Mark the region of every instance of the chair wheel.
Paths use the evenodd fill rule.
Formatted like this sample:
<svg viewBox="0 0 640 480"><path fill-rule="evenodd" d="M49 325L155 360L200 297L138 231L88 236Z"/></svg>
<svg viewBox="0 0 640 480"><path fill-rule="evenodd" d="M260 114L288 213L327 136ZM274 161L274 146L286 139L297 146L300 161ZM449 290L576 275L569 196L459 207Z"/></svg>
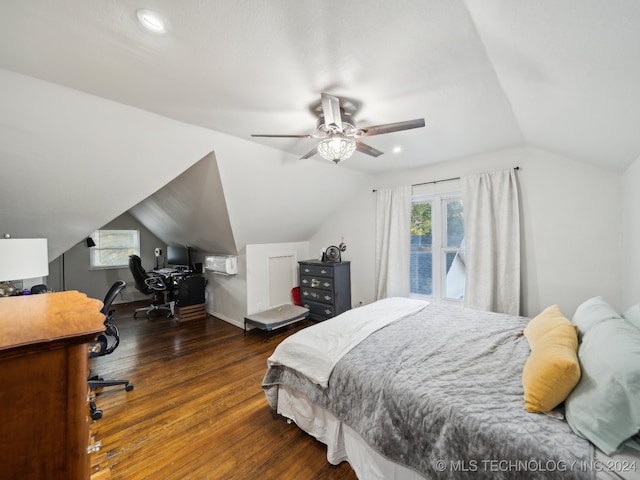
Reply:
<svg viewBox="0 0 640 480"><path fill-rule="evenodd" d="M134 385L130 383L126 385L125 388L126 391L130 391L134 389Z"/></svg>
<svg viewBox="0 0 640 480"><path fill-rule="evenodd" d="M90 400L89 404L90 410L90 416L92 420L97 420L101 418L102 418L103 412L101 409L98 409L94 401Z"/></svg>

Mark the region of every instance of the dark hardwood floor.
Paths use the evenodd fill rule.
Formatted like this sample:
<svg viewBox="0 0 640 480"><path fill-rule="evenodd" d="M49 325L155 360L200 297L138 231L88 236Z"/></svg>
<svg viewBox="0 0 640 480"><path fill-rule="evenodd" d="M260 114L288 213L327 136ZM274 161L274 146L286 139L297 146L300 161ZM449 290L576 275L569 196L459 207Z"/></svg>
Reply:
<svg viewBox="0 0 640 480"><path fill-rule="evenodd" d="M301 327L297 326L273 334L270 343L265 342L264 336L251 332L245 336L242 330L214 317L180 323L159 313L153 314L149 320L142 314L135 320L132 311L145 303L115 305L115 322L120 329L121 344L111 355L90 359L91 372L107 379L130 379L135 389L127 393L122 387L109 387L97 392L95 402L104 412L103 418L91 423L93 438L102 444L95 469L100 470L96 477L124 480L145 479L177 480L196 479L356 479L355 473L346 462L334 467L326 461L326 447L272 411L260 386L266 369L266 360L280 341Z"/></svg>

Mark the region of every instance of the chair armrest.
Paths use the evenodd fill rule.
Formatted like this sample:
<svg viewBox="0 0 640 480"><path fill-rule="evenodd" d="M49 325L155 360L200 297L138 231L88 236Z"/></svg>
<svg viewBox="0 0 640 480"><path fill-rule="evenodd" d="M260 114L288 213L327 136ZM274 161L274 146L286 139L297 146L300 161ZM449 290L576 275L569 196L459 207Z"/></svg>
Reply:
<svg viewBox="0 0 640 480"><path fill-rule="evenodd" d="M145 279L145 284L150 288L154 290L159 291L167 290L167 287L165 282L163 278L159 276L151 276Z"/></svg>

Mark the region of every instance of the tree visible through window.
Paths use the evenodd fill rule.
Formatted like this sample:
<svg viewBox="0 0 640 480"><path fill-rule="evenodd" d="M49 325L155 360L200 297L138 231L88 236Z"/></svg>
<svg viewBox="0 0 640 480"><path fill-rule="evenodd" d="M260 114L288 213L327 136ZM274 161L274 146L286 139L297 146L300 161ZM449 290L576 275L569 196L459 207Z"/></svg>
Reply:
<svg viewBox="0 0 640 480"><path fill-rule="evenodd" d="M464 296L465 281L466 277L464 251L464 214L462 201L459 195L442 196L438 195L416 196L412 204L411 227L410 291L413 295L458 301L461 301Z"/></svg>
<svg viewBox="0 0 640 480"><path fill-rule="evenodd" d="M91 235L97 245L90 249L90 268L114 268L127 267L129 256L133 254L140 255L139 234L138 230L98 230Z"/></svg>

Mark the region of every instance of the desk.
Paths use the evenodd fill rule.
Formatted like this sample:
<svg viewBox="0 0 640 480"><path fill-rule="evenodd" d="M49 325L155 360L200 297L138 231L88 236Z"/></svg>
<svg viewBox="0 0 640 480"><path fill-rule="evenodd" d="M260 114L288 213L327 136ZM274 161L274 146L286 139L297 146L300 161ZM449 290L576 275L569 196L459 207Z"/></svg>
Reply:
<svg viewBox="0 0 640 480"><path fill-rule="evenodd" d="M205 286L206 282L204 277L201 275L193 275L191 276L186 276L178 280L176 296L175 300L178 307L182 307L200 304L205 304Z"/></svg>
<svg viewBox="0 0 640 480"><path fill-rule="evenodd" d="M179 269L167 267L165 268L160 268L151 270L150 273L163 276L163 277L180 276L184 276L192 274L191 270Z"/></svg>
<svg viewBox="0 0 640 480"><path fill-rule="evenodd" d="M0 425L0 462L3 478L30 480L52 479L85 480L89 478L90 468L87 448L89 443L88 371L88 343L104 330L104 316L100 311L102 303L76 291L0 298L0 410L2 414Z"/></svg>
<svg viewBox="0 0 640 480"><path fill-rule="evenodd" d="M194 274L190 271L170 268L153 269L152 273L162 276L170 282L171 288L171 297L175 302L177 309L177 320L185 320L206 317L205 292L206 281L203 275L198 274Z"/></svg>

